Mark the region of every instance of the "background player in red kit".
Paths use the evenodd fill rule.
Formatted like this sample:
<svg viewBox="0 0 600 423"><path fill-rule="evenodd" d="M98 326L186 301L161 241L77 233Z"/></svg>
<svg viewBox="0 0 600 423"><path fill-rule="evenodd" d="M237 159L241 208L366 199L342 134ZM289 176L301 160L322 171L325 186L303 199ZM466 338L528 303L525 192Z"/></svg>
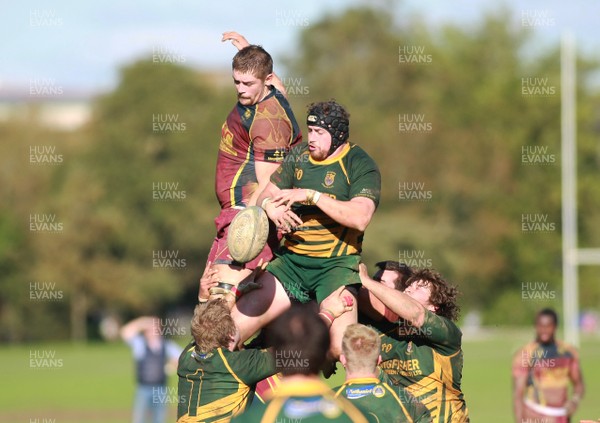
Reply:
<svg viewBox="0 0 600 423"><path fill-rule="evenodd" d="M578 353L574 347L555 339L555 334L558 323L557 313L551 309L544 309L537 313L535 322L536 340L526 345L518 351L513 360L513 372L514 406L515 418L517 422L536 421L551 423L568 423L570 417L576 410L584 394L584 385L579 363ZM568 394L569 384L573 384L573 393L570 399Z"/></svg>
<svg viewBox="0 0 600 423"><path fill-rule="evenodd" d="M301 132L285 95L285 90L280 80L273 72L273 62L271 57L261 46L249 45L244 37L234 32L223 33L223 41L230 40L239 50L232 60L232 74L238 101L223 124L216 169L215 182L216 195L221 207L221 212L215 220L217 234L210 251L208 260L216 269L222 278L221 282L236 285L256 268L261 261L265 263L271 259L279 243L274 227L270 232L270 236L266 246L256 259L246 264L234 262L227 249L227 236L229 224L238 212L248 206L255 205L257 197L268 183L271 175L283 160L290 148L301 142Z"/></svg>

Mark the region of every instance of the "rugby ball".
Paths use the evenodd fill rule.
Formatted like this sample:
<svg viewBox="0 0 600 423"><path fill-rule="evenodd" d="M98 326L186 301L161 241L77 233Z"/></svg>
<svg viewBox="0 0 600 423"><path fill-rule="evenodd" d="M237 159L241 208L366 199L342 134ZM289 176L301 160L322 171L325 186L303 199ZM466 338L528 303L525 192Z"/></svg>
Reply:
<svg viewBox="0 0 600 423"><path fill-rule="evenodd" d="M234 260L240 263L246 263L251 261L257 257L263 249L267 241L269 233L269 221L265 212L261 207L255 206L249 206L238 213L232 221L228 229L227 242L229 253Z"/></svg>

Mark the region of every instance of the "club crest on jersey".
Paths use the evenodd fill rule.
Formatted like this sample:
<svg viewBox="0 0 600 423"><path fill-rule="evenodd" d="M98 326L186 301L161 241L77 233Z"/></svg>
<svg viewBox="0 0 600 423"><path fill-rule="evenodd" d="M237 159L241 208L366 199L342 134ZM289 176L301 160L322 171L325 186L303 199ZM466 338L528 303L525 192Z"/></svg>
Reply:
<svg viewBox="0 0 600 423"><path fill-rule="evenodd" d="M324 179L324 182L323 186L329 188L333 185L335 179L336 173L332 171L328 171Z"/></svg>
<svg viewBox="0 0 600 423"><path fill-rule="evenodd" d="M412 341L409 341L408 345L406 349L406 354L410 355L411 354L413 349L413 345Z"/></svg>
<svg viewBox="0 0 600 423"><path fill-rule="evenodd" d="M375 386L372 391L372 393L375 397L380 398L384 396L385 395L385 391L383 387L381 386Z"/></svg>
<svg viewBox="0 0 600 423"><path fill-rule="evenodd" d="M298 168L296 169L295 170L295 176L297 180L301 180L303 175L303 170Z"/></svg>

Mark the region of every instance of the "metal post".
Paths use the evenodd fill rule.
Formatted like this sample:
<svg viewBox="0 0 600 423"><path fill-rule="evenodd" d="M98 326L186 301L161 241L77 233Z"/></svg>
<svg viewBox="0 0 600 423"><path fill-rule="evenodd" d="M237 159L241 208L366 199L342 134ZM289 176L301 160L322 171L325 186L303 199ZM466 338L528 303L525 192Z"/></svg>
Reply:
<svg viewBox="0 0 600 423"><path fill-rule="evenodd" d="M579 327L578 323L579 305L578 291L577 222L576 135L576 104L575 43L571 34L563 34L561 44L561 132L562 142L561 149L562 171L562 208L563 294L564 338L567 342L577 347L579 346Z"/></svg>

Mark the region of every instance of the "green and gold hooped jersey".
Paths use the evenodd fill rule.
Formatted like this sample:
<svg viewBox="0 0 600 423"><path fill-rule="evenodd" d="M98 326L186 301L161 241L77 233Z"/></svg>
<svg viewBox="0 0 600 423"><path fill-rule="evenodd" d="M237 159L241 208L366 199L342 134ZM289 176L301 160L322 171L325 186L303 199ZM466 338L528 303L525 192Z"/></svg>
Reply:
<svg viewBox="0 0 600 423"><path fill-rule="evenodd" d="M431 417L428 410L402 387L397 385L393 387L375 377L371 378L357 378L348 380L342 385L335 389L336 396L343 396L353 403L364 412L366 416L373 416L374 420L379 422L400 423L431 423Z"/></svg>
<svg viewBox="0 0 600 423"><path fill-rule="evenodd" d="M462 334L459 328L450 320L427 311L425 321L421 329L400 324L391 332L381 335L382 339L381 353L382 359L381 367L394 385L400 385L428 408L434 423L456 423L469 421L467 408L461 388L463 357L461 342Z"/></svg>
<svg viewBox="0 0 600 423"><path fill-rule="evenodd" d="M271 399L264 404L258 404L254 405L244 413L233 418L231 423L289 423L293 422L310 423L320 423L324 422L337 423L371 423L377 421L366 416L351 402L342 397L336 397L334 393L325 383L319 380L286 381L284 377L282 382L274 393Z"/></svg>
<svg viewBox="0 0 600 423"><path fill-rule="evenodd" d="M220 347L208 354L197 354L191 342L180 356L177 371L179 379L178 386L178 423L197 422L229 422L231 417L242 412L252 399L254 392L254 387L257 382L276 373L273 357L268 351L252 349L231 352Z"/></svg>
<svg viewBox="0 0 600 423"><path fill-rule="evenodd" d="M381 181L379 169L371 157L357 145L347 143L338 157L318 162L311 159L307 143L292 150L278 169L271 175L271 182L281 189L303 188L316 190L337 200L348 201L356 197L365 197L371 199L377 207L379 202ZM304 222L297 230L286 236L284 247L297 254L324 258L347 255L360 254L364 233L358 230L346 227L336 222L315 206L294 203L293 210Z"/></svg>

